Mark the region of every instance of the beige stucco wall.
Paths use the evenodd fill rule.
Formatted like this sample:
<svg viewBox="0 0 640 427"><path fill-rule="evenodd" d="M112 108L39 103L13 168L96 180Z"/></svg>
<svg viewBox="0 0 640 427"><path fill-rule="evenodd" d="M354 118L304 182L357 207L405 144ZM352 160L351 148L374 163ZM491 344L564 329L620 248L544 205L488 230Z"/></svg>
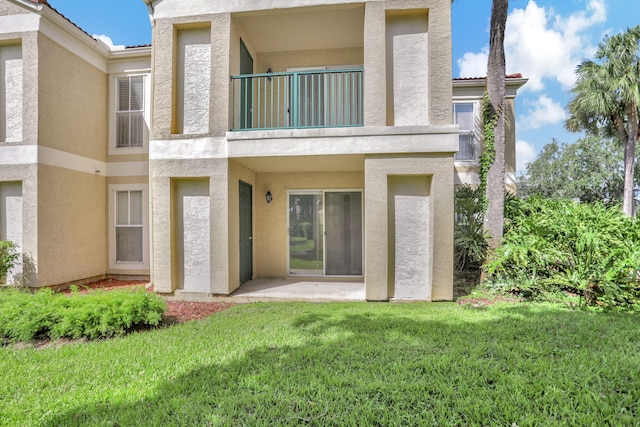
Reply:
<svg viewBox="0 0 640 427"><path fill-rule="evenodd" d="M257 62L254 58L254 65L256 69L256 73L261 73L265 72L270 68L275 72L282 72L287 71L287 68L300 67L336 66L338 65L363 66L363 48L344 48L342 49L325 49L279 52L258 53Z"/></svg>
<svg viewBox="0 0 640 427"><path fill-rule="evenodd" d="M12 33L0 34L0 45L13 45L20 44L22 48L22 75L23 87L22 94L23 98L22 115L22 139L21 144L36 144L38 140L38 90L39 86L38 81L38 62L39 58L38 47L38 32L26 32L24 33Z"/></svg>
<svg viewBox="0 0 640 427"><path fill-rule="evenodd" d="M2 0L0 3L0 16L14 15L27 13L28 9L24 8L6 0Z"/></svg>
<svg viewBox="0 0 640 427"><path fill-rule="evenodd" d="M177 72L176 61L178 53L177 34L182 29L211 27L211 96L209 102L209 131L205 134L221 136L228 130L229 122L229 71L231 15L226 13L218 14L158 20L154 24L154 34L153 79L154 83L153 94L153 106L151 139L164 139L174 137L180 138L180 128L176 123L178 103L177 94Z"/></svg>
<svg viewBox="0 0 640 427"><path fill-rule="evenodd" d="M390 276L389 265L393 260L393 250L389 232L389 215L388 196L389 178L398 175L416 175L430 178L431 185L429 191L429 206L433 227L430 231L430 239L433 243L431 282L431 296L425 295L424 299L435 301L440 300L451 300L453 296L453 184L453 154L429 155L370 155L365 158L365 260L366 299L371 300L386 300L394 295L393 283Z"/></svg>
<svg viewBox="0 0 640 427"><path fill-rule="evenodd" d="M254 189L255 214L254 233L254 277L284 277L288 274L286 270L287 260L287 190L364 189L364 177L362 172L334 172L330 173L312 172L293 172L291 173L257 173L256 178L256 185ZM274 199L270 204L266 204L265 195L267 191L271 191Z"/></svg>
<svg viewBox="0 0 640 427"><path fill-rule="evenodd" d="M95 174L89 174L40 164L38 168L38 281L40 286L53 285L104 274L107 270L106 259L107 242L105 230L107 222L106 194L105 177Z"/></svg>
<svg viewBox="0 0 640 427"><path fill-rule="evenodd" d="M176 222L181 220L175 216L174 201L174 190L171 180L199 178L209 178L210 188L211 218L209 224L202 224L209 227L211 239L211 249L210 260L211 294L229 294L229 247L228 243L229 229L229 168L227 159L202 159L182 160L174 159L172 160L151 160L151 181L152 188L151 201L152 237L152 281L157 292L170 293L177 288L175 240Z"/></svg>
<svg viewBox="0 0 640 427"><path fill-rule="evenodd" d="M38 40L39 90L38 94L39 106L38 122L41 130L38 143L43 146L103 161L106 160L107 144L107 75L43 35L39 33Z"/></svg>
<svg viewBox="0 0 640 427"><path fill-rule="evenodd" d="M33 286L37 286L38 282L35 274L38 268L38 176L36 163L27 165L2 165L0 168L0 181L20 182L22 187L22 252L25 259L25 264L28 268L23 269L24 273L28 275L26 284Z"/></svg>

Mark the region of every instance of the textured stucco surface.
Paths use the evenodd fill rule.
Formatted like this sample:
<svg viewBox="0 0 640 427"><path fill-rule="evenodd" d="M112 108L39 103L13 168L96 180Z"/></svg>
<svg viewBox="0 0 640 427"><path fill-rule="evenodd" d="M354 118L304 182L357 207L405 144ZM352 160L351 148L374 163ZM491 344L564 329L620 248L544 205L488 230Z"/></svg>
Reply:
<svg viewBox="0 0 640 427"><path fill-rule="evenodd" d="M394 294L394 282L389 263L393 252L390 247L389 212L389 192L388 183L389 177L397 175L427 177L431 180L430 192L429 217L431 222L428 239L433 242L431 300L451 300L453 295L453 173L453 154L429 155L370 155L365 158L365 254L366 258L365 267L366 296L368 300L386 300Z"/></svg>
<svg viewBox="0 0 640 427"><path fill-rule="evenodd" d="M397 126L420 125L427 125L429 121L429 74L428 15L423 11L422 13L393 15L386 16L387 94L387 123Z"/></svg>
<svg viewBox="0 0 640 427"><path fill-rule="evenodd" d="M22 186L22 182L0 182L0 239L10 241L15 244L18 253L22 253L23 215ZM14 266L7 274L7 283L14 283L13 276L22 273L22 265L21 263Z"/></svg>
<svg viewBox="0 0 640 427"><path fill-rule="evenodd" d="M107 201L105 177L95 174L89 174L40 164L38 168L38 280L40 285L52 285L105 274L107 267L107 243L105 229L107 225Z"/></svg>
<svg viewBox="0 0 640 427"><path fill-rule="evenodd" d="M22 252L29 265L29 272L28 283L33 286L37 286L37 279L34 274L37 270L38 258L38 222L37 211L38 185L37 165L33 164L26 165L2 165L0 168L0 182L8 182L15 186L20 186L20 191L22 206L22 217L21 219L22 229L9 231L7 234L11 234L20 235L22 240L21 244ZM14 188L12 195L17 193Z"/></svg>
<svg viewBox="0 0 640 427"><path fill-rule="evenodd" d="M181 195L182 203L182 219L181 223L183 228L182 241L184 250L182 258L183 262L182 269L183 275L182 288L189 291L206 292L211 288L209 256L210 252L210 229L209 225L210 219L210 196L197 196Z"/></svg>
<svg viewBox="0 0 640 427"><path fill-rule="evenodd" d="M393 295L394 299L431 300L431 280L432 248L431 239L432 229L429 191L430 185L429 178L425 176L390 176L388 180L389 190L390 240L389 244L390 254L389 267L393 266Z"/></svg>
<svg viewBox="0 0 640 427"><path fill-rule="evenodd" d="M183 29L178 31L177 80L177 102L176 109L177 133L192 134L207 134L209 130L209 115L211 68L211 31L209 27L194 29Z"/></svg>
<svg viewBox="0 0 640 427"><path fill-rule="evenodd" d="M22 141L23 122L23 73L22 46L19 44L14 45L0 46L0 80L4 83L1 88L2 92L0 95L0 142L7 142L9 143Z"/></svg>
<svg viewBox="0 0 640 427"><path fill-rule="evenodd" d="M40 131L38 141L39 145L64 151L102 161L106 161L107 127L107 79L106 74L40 33L38 40L39 87L38 94L39 109L38 120Z"/></svg>
<svg viewBox="0 0 640 427"><path fill-rule="evenodd" d="M193 179L208 180L210 203L210 254L209 258L210 272L210 293L227 294L229 290L229 246L227 242L229 225L228 216L228 205L229 173L227 159L194 159L192 160L151 160L152 208L152 264L153 268L152 277L155 289L162 293L171 293L176 289L181 279L178 273L178 252L176 242L179 232L176 228L179 220L176 210L176 187L182 179L192 180Z"/></svg>

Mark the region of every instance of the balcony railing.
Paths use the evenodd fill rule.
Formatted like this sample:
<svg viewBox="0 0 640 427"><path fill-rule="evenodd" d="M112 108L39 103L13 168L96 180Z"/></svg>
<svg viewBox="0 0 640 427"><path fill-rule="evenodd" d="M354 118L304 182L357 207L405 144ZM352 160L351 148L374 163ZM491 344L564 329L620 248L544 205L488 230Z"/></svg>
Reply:
<svg viewBox="0 0 640 427"><path fill-rule="evenodd" d="M363 110L362 95L363 69L286 72L232 76L232 100L233 122L232 130L240 131L253 130L363 126Z"/></svg>

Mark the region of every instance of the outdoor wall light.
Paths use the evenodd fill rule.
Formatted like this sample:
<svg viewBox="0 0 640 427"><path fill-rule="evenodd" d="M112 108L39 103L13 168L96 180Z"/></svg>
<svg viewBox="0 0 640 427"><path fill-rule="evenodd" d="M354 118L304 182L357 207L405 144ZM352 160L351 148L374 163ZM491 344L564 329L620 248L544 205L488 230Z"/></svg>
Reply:
<svg viewBox="0 0 640 427"><path fill-rule="evenodd" d="M273 197L270 191L267 191L266 196L266 200L269 205L273 199Z"/></svg>

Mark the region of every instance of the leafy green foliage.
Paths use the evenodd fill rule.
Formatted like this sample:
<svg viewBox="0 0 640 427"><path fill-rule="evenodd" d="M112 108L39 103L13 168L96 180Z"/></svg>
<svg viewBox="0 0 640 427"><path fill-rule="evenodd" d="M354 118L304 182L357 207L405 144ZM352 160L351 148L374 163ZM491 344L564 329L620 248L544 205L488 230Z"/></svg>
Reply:
<svg viewBox="0 0 640 427"><path fill-rule="evenodd" d="M590 202L601 201L607 205L611 205L622 202L624 185L623 178L624 165L623 160L623 149L619 142L612 139L589 136L571 144L560 144L554 139L551 143L544 146L542 150L534 160L527 165L526 173L518 178L518 194L522 196L539 195L546 198L578 199L582 202ZM636 181L640 178L636 170Z"/></svg>
<svg viewBox="0 0 640 427"><path fill-rule="evenodd" d="M5 338L11 341L26 341L38 338L55 339L64 337L76 339L82 337L93 339L121 335L134 328L144 326L156 326L161 322L165 307L164 301L158 296L142 290L136 291L127 290L99 291L82 294L74 292L70 295L56 294L46 288L33 294L13 288L8 288L0 291L0 338Z"/></svg>
<svg viewBox="0 0 640 427"><path fill-rule="evenodd" d="M493 283L501 285L507 290L531 297L537 297L549 292L568 292L578 294L584 304L609 307L634 305L640 296L640 223L625 217L617 207L606 208L602 203L585 204L564 200L552 200L533 197L522 200L513 200L507 210L508 219L503 244L486 263L485 267Z"/></svg>
<svg viewBox="0 0 640 427"><path fill-rule="evenodd" d="M6 279L7 274L10 269L13 268L19 256L14 243L10 241L0 241L0 279Z"/></svg>
<svg viewBox="0 0 640 427"><path fill-rule="evenodd" d="M488 246L483 225L484 213L482 206L482 201L485 195L479 187L463 186L456 186L455 191L455 195L454 256L455 268L457 272L479 270L485 259L487 254Z"/></svg>
<svg viewBox="0 0 640 427"><path fill-rule="evenodd" d="M479 189L481 197L481 205L483 208L483 212L486 212L488 202L486 195L487 175L496 158L495 141L495 129L501 112L494 112L487 91L485 91L483 98L482 123L484 136L482 152L479 161L479 175L480 185Z"/></svg>
<svg viewBox="0 0 640 427"><path fill-rule="evenodd" d="M636 156L636 147L639 135L640 115L640 25L613 36L605 36L595 53L596 61L586 60L579 65L576 71L578 79L572 91L574 98L568 104L569 117L565 123L566 128L571 131L585 131L592 135L602 135L617 138L624 148L624 172L623 211L629 217L635 216L634 207L635 202L634 191L634 183Z"/></svg>

